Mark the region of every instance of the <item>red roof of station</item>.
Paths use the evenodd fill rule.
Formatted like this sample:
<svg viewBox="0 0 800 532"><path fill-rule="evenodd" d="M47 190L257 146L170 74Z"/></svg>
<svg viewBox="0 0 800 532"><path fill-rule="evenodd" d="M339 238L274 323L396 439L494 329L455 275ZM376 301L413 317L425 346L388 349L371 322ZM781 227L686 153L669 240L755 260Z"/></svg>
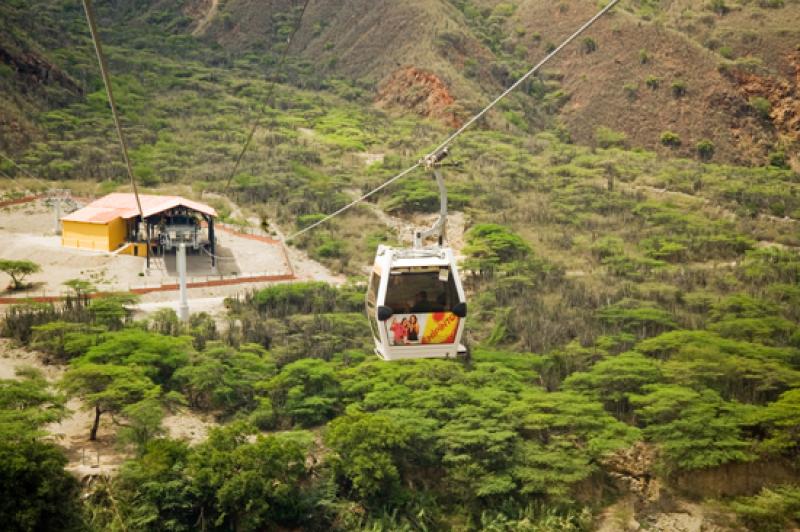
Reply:
<svg viewBox="0 0 800 532"><path fill-rule="evenodd" d="M113 193L96 200L88 205L62 218L65 221L71 221L104 224L117 218L129 219L140 215L134 193ZM162 196L139 194L143 213L145 218L176 207L182 206L210 216L216 216L216 211L210 206L177 196Z"/></svg>

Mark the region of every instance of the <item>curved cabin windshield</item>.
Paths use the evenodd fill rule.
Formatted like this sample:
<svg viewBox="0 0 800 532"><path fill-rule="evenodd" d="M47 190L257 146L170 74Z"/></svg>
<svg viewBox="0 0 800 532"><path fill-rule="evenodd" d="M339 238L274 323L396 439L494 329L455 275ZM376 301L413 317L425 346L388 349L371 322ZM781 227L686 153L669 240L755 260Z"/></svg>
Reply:
<svg viewBox="0 0 800 532"><path fill-rule="evenodd" d="M438 344L453 343L458 329L459 319L451 310L460 302L454 278L448 267L429 267L425 268L411 268L393 269L390 275L384 304L395 312L385 323L390 344L394 346L422 344Z"/></svg>

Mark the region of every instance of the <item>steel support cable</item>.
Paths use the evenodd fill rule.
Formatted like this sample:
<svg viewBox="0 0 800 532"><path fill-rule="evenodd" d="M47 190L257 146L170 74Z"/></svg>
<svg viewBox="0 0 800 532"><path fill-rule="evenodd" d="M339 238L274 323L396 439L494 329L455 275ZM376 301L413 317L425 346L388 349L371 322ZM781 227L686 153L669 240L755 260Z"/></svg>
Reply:
<svg viewBox="0 0 800 532"><path fill-rule="evenodd" d="M467 129L483 116L509 94L534 74L564 48L572 42L612 8L620 0L611 0L608 4L570 36L485 107L459 128L444 141L412 166L371 191L318 221L288 236L284 241L289 241L305 233L326 222L388 186L392 183L419 167L427 164L434 159L443 150L447 148Z"/></svg>
<svg viewBox="0 0 800 532"><path fill-rule="evenodd" d="M465 123L449 137L427 155L426 158L431 157L450 145L454 140L473 124L482 117L498 103L539 70L544 65L591 26L615 5L620 1L618 0L611 0L608 4L564 41L508 88L491 102L482 110Z"/></svg>
<svg viewBox="0 0 800 532"><path fill-rule="evenodd" d="M50 185L40 178L34 176L24 168L20 166L12 159L1 152L0 153L0 157L9 162L22 173L27 177L36 181L50 188Z"/></svg>
<svg viewBox="0 0 800 532"><path fill-rule="evenodd" d="M227 193L231 182L237 171L243 158L251 143L260 121L260 115L254 122L242 148L236 159L234 166L229 175L223 190L223 194ZM286 47L283 50L275 69L278 73L283 66L292 42L301 25L306 10L310 0L305 0L298 19L292 32L287 39ZM269 102L273 95L277 82L273 81L265 98L265 102ZM260 112L264 112L265 108L263 106Z"/></svg>
<svg viewBox="0 0 800 532"><path fill-rule="evenodd" d="M354 206L387 187L399 179L410 173L414 170L423 165L421 161L416 163L412 166L388 180L378 187L359 197L343 207L308 226L288 236L284 241L289 241L313 229Z"/></svg>
<svg viewBox="0 0 800 532"><path fill-rule="evenodd" d="M219 261L227 261L229 262L237 260L236 257L232 257L228 256L224 257L219 255L214 254L210 252L201 246L199 250L209 256Z"/></svg>
<svg viewBox="0 0 800 532"><path fill-rule="evenodd" d="M91 0L82 0L86 16L99 64L102 78L105 86L112 114L126 166L132 189L134 194L141 219L144 220L143 210L141 204L124 135L121 126L114 98L106 61L98 32Z"/></svg>

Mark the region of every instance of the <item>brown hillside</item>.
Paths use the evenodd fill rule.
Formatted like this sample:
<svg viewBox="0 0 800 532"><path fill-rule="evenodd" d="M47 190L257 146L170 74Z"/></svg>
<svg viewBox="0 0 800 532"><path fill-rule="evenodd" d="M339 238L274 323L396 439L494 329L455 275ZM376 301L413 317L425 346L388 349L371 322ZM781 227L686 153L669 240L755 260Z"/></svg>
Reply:
<svg viewBox="0 0 800 532"><path fill-rule="evenodd" d="M800 9L797 2L784 2L782 7L762 7L762 2L726 2L727 12L723 14L712 12L708 3L699 3L693 0L671 0L664 3L664 12L657 18L658 22L682 32L691 39L723 57L725 55L734 60L755 58L763 69L784 76L791 76L794 69L787 55L788 51L795 50L800 43Z"/></svg>
<svg viewBox="0 0 800 532"><path fill-rule="evenodd" d="M747 102L752 90L741 88L740 79L730 74L742 68L719 54L718 42L735 42L735 56L756 57L747 64L762 62L776 84L795 71L787 58L790 42L800 42L800 33L785 26L800 17L797 6L766 10L753 6L737 7L722 16L686 0L663 1L654 20L644 20L634 4L623 3L559 56L551 65L569 99L558 113L578 142L593 142L596 129L603 126L626 133L629 144L671 154L694 156L696 143L707 138L715 144L715 160L760 165L784 138L781 124L762 119ZM481 43L470 23L453 3L442 0L413 0L406 2L347 0L336 3L311 1L290 52L314 64L321 72L374 83L378 105L407 108L417 114L452 121L452 116L427 107L442 107L437 84L423 80L422 71L436 78L465 113L472 112L500 89L496 67L502 61ZM597 3L590 0L556 3L539 0L472 0L486 20L500 3L513 5L513 14L505 19L503 49L526 53L525 63L530 65L545 55L547 46L558 43L597 11ZM203 34L235 52L264 49L279 24L286 24L286 11L300 4L289 0L229 0L219 6L213 0L194 0L191 12ZM660 136L669 130L680 137L681 146L663 147ZM686 94L674 96L672 85L678 83L686 86ZM465 66L468 60L478 69L468 77ZM585 38L591 38L597 49L588 51ZM779 119L792 128L791 117Z"/></svg>
<svg viewBox="0 0 800 532"><path fill-rule="evenodd" d="M19 38L14 34L0 29L0 65L3 69L0 78L0 150L9 151L26 144L39 137L40 133L31 118L37 109L50 105L61 105L83 95L83 90L81 86L43 53L38 48L35 44Z"/></svg>
<svg viewBox="0 0 800 532"><path fill-rule="evenodd" d="M465 55L488 58L492 55L470 34L460 12L448 2L441 0L413 0L401 2L365 0L345 0L341 2L310 2L291 48L291 53L311 62L324 72L364 81L378 85L402 66L409 65L435 74L461 100L474 100L481 92L475 81L465 78L461 72ZM263 49L269 45L265 36L276 30L276 20L292 6L298 7L301 3L288 1L259 2L252 0L228 0L216 13L203 32L206 37L235 52ZM199 22L211 8L208 0L194 0L192 12ZM456 48L443 45L443 38L455 38L459 44Z"/></svg>
<svg viewBox="0 0 800 532"><path fill-rule="evenodd" d="M604 126L627 133L630 145L693 156L696 143L702 139L710 139L715 143L717 159L749 164L761 162L773 137L772 133L750 110L746 100L732 81L720 73L716 57L681 34L658 25L640 20L622 11L617 11L590 29L582 39L591 38L598 50L589 53L580 43L567 49L552 65L564 75L564 85L571 98L561 114L574 136L579 142L591 142L597 127ZM543 40L557 42L597 10L594 2L573 2L566 8L531 0L521 2L514 22L541 32ZM666 130L679 134L681 145L678 149L661 146L660 137ZM681 82L686 86L686 95L675 96L672 85ZM531 50L530 60L542 55L541 51Z"/></svg>

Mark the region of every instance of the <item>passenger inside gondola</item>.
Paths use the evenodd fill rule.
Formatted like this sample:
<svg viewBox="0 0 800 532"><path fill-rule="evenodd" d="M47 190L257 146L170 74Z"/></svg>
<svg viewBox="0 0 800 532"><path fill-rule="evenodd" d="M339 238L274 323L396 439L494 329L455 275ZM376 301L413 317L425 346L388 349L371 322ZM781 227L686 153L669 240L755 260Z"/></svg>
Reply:
<svg viewBox="0 0 800 532"><path fill-rule="evenodd" d="M411 308L411 312L418 313L425 313L434 311L434 306L428 299L427 292L423 290L415 294L415 303Z"/></svg>
<svg viewBox="0 0 800 532"><path fill-rule="evenodd" d="M433 271L413 272L392 272L386 296L386 305L396 313L425 313L449 311L459 301L454 281L447 270L441 271L437 269Z"/></svg>

